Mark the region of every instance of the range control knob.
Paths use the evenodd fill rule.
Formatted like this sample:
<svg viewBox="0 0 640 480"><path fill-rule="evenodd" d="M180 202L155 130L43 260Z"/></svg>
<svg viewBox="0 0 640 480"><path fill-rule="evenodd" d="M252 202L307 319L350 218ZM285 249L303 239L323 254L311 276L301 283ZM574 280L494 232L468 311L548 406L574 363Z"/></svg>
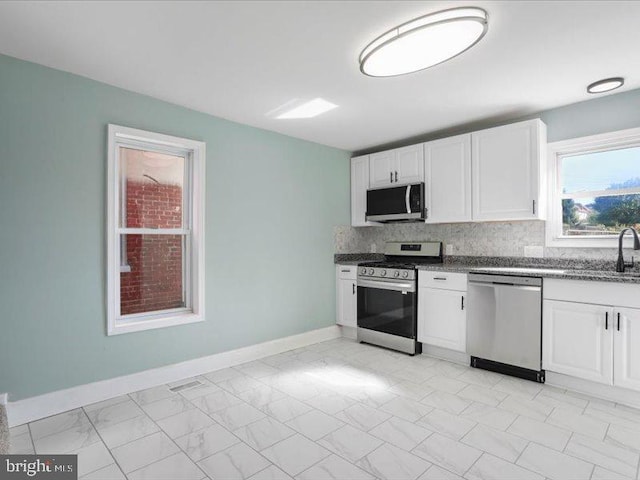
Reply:
<svg viewBox="0 0 640 480"><path fill-rule="evenodd" d="M365 275L367 271L367 269L366 268L362 268L360 272L361 274Z"/></svg>
<svg viewBox="0 0 640 480"><path fill-rule="evenodd" d="M394 273L394 277L398 278L400 276L400 272L397 270L395 270Z"/></svg>
<svg viewBox="0 0 640 480"><path fill-rule="evenodd" d="M372 268L370 268L368 272L369 275L373 275L374 273L374 269Z"/></svg>
<svg viewBox="0 0 640 480"><path fill-rule="evenodd" d="M383 269L383 270L380 271L380 275L384 277L385 275L386 277L387 271Z"/></svg>
<svg viewBox="0 0 640 480"><path fill-rule="evenodd" d="M409 272L405 271L404 273L403 271L402 277L404 278L408 278L409 274Z"/></svg>

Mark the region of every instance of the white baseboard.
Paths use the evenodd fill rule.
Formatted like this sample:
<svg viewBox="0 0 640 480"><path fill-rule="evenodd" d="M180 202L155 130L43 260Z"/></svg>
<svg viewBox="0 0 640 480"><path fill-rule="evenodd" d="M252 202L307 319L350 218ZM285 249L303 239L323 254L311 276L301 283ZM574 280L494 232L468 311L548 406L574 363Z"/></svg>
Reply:
<svg viewBox="0 0 640 480"><path fill-rule="evenodd" d="M119 377L74 387L8 403L7 411L10 428L16 426L121 395L233 366L323 341L339 338L341 334L339 327L335 325L328 327L229 351Z"/></svg>
<svg viewBox="0 0 640 480"><path fill-rule="evenodd" d="M423 354L429 356L445 360L462 365L469 366L470 362L470 356L463 352L456 351L441 347L426 344L422 344Z"/></svg>
<svg viewBox="0 0 640 480"><path fill-rule="evenodd" d="M640 408L640 392L612 386L600 384L599 383L549 371L545 372L545 382L550 385L576 392L586 394L598 398L615 402L621 404L636 408Z"/></svg>
<svg viewBox="0 0 640 480"><path fill-rule="evenodd" d="M8 401L8 394L6 393L0 393L0 405L6 405Z"/></svg>
<svg viewBox="0 0 640 480"><path fill-rule="evenodd" d="M346 338L356 340L357 338L357 328L353 327L343 326L339 326L339 327L341 331L341 335Z"/></svg>

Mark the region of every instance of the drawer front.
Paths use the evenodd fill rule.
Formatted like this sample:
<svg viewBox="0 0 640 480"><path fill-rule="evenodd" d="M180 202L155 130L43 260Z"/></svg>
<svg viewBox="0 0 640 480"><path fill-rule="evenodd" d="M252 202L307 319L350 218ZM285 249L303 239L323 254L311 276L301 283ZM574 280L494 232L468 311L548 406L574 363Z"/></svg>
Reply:
<svg viewBox="0 0 640 480"><path fill-rule="evenodd" d="M462 291L467 291L467 274L463 273L441 272L419 270L419 287L424 287Z"/></svg>
<svg viewBox="0 0 640 480"><path fill-rule="evenodd" d="M640 284L609 282L585 281L562 279L545 279L543 285L543 300L554 300L621 307L640 308Z"/></svg>
<svg viewBox="0 0 640 480"><path fill-rule="evenodd" d="M336 265L337 274L339 279L343 279L354 280L357 278L357 265Z"/></svg>

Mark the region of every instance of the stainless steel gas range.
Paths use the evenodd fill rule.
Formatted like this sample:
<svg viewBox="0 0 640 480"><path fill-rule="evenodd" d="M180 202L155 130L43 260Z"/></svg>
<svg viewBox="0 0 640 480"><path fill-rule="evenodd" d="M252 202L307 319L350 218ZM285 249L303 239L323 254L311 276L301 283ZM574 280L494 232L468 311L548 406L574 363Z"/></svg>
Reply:
<svg viewBox="0 0 640 480"><path fill-rule="evenodd" d="M357 323L357 341L378 345L413 355L421 352L421 345L417 340L417 265L427 263L442 263L442 242L387 242L385 249L385 261L360 264L358 268L357 287L358 292Z"/></svg>

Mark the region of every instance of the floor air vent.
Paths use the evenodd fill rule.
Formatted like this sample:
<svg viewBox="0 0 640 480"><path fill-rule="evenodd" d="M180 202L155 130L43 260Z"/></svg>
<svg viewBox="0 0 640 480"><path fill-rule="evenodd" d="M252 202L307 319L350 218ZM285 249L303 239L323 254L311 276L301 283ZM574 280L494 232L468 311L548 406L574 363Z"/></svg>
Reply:
<svg viewBox="0 0 640 480"><path fill-rule="evenodd" d="M198 381L193 381L180 385L175 386L169 389L173 392L178 392L198 386L202 385L202 382Z"/></svg>

